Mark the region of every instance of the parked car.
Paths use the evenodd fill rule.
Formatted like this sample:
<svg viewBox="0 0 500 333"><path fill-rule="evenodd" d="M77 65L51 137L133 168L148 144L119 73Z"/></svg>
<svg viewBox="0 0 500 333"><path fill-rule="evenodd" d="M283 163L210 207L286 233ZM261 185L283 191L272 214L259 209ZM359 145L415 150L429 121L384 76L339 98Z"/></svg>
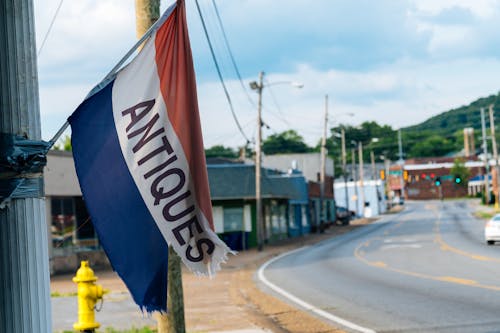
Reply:
<svg viewBox="0 0 500 333"><path fill-rule="evenodd" d="M348 224L350 219L352 219L356 215L354 211L349 210L344 207L340 206L337 206L336 209L336 220L341 222L342 225L346 225Z"/></svg>
<svg viewBox="0 0 500 333"><path fill-rule="evenodd" d="M403 198L399 196L395 196L392 200L392 204L395 205L404 205L404 198Z"/></svg>
<svg viewBox="0 0 500 333"><path fill-rule="evenodd" d="M486 223L484 231L485 239L488 245L493 245L496 241L500 241L500 214L497 214L494 216Z"/></svg>

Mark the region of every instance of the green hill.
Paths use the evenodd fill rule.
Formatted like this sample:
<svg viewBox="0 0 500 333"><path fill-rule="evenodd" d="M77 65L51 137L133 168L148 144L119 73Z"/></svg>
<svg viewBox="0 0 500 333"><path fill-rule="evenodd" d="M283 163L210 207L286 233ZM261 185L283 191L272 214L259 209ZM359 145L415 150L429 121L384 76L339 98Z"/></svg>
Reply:
<svg viewBox="0 0 500 333"><path fill-rule="evenodd" d="M496 124L500 123L500 119L498 117L500 111L500 107L499 103L500 99L500 93L497 95L491 95L487 97L480 98L468 105L447 111L433 117L419 124L401 129L406 133L425 132L430 131L438 135L446 137L453 136L459 131L461 132L465 127L473 127L477 133L481 131L480 107L485 107L486 123L489 127L489 120L488 109L490 104L494 104L494 113L497 117L495 122Z"/></svg>

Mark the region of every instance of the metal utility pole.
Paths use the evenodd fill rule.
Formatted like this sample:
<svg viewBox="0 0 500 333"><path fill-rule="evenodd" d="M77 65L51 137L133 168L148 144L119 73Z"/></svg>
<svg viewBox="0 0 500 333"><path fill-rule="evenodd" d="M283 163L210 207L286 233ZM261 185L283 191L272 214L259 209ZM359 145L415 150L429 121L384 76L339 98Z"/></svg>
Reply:
<svg viewBox="0 0 500 333"><path fill-rule="evenodd" d="M346 158L345 136L345 132L344 128L341 128L341 136L342 156L342 164L344 181L345 199L345 206L347 210L348 212L349 210L349 200L348 196L347 179ZM350 219L349 213L348 215L347 213L348 219Z"/></svg>
<svg viewBox="0 0 500 333"><path fill-rule="evenodd" d="M360 142L358 143L359 165L359 172L361 199L361 214L363 218L365 215L365 197L364 186L363 157L363 150L362 143Z"/></svg>
<svg viewBox="0 0 500 333"><path fill-rule="evenodd" d="M379 189L377 183L377 176L376 172L375 157L374 152L375 151L371 150L370 155L371 159L372 173L372 179L374 182L377 195L377 214L379 214L381 210L380 207L380 196Z"/></svg>
<svg viewBox="0 0 500 333"><path fill-rule="evenodd" d="M399 157L398 164L400 165L401 171L400 177L401 195L401 199L405 200L404 181L403 176L404 164L403 153L402 142L401 131L399 128L398 133L398 143Z"/></svg>
<svg viewBox="0 0 500 333"><path fill-rule="evenodd" d="M321 162L320 171L320 225L317 232L323 233L323 224L326 217L324 206L325 186L326 162L326 153L327 155L326 146L327 127L328 121L328 95L325 95L325 109L324 122L323 135L321 143L321 159L320 164Z"/></svg>
<svg viewBox="0 0 500 333"><path fill-rule="evenodd" d="M389 202L387 207L389 208L392 207L392 198L389 181L390 163L391 162L388 157L386 153L384 156L385 180L385 193Z"/></svg>
<svg viewBox="0 0 500 333"><path fill-rule="evenodd" d="M33 333L31 332L48 333L52 332L52 323L50 293L50 281L48 251L48 240L45 201L39 196L43 196L43 177L40 169L40 173L7 171L0 175L1 187L20 181L30 182L35 180L38 184L33 190L36 194L23 194L13 198L0 211L0 332ZM41 141L41 128L39 106L38 83L34 18L34 8L32 0L2 0L0 4L0 47L1 53L0 62L0 159L5 160L14 149L21 149L14 141L15 135L35 142Z"/></svg>
<svg viewBox="0 0 500 333"><path fill-rule="evenodd" d="M352 165L352 172L354 187L356 202L355 200L355 205L356 215L359 215L358 192L358 188L356 176L356 167L355 169L356 163L356 149L354 148L353 147L351 151Z"/></svg>
<svg viewBox="0 0 500 333"><path fill-rule="evenodd" d="M493 185L495 196L495 209L498 210L499 208L499 168L498 155L496 139L495 133L495 129L493 109L493 105L492 103L489 107L490 126L492 141L492 146L493 154L495 162L495 172L496 176L494 179L497 181Z"/></svg>
<svg viewBox="0 0 500 333"><path fill-rule="evenodd" d="M182 278L181 262L180 258L170 245L168 257L167 297L167 314L155 313L155 318L158 324L158 333L185 333L185 325ZM160 17L160 0L135 0L136 18L136 35L139 40Z"/></svg>
<svg viewBox="0 0 500 333"><path fill-rule="evenodd" d="M485 179L485 190L486 205L489 205L490 200L491 200L490 196L489 179L489 165L487 149L486 127L485 123L485 119L484 108L480 108L481 115L482 135L484 160L486 172Z"/></svg>
<svg viewBox="0 0 500 333"><path fill-rule="evenodd" d="M255 161L255 172L256 212L257 222L256 220L257 233L258 251L263 251L264 235L263 210L262 208L261 185L261 164L262 154L261 150L262 140L262 97L263 83L264 73L262 70L259 74L259 82L256 87L258 94L258 103L257 126L257 134L255 152L256 152Z"/></svg>
<svg viewBox="0 0 500 333"><path fill-rule="evenodd" d="M376 174L376 170L375 161L374 152L372 149L370 152L371 165L372 169L372 180L376 180L377 175Z"/></svg>

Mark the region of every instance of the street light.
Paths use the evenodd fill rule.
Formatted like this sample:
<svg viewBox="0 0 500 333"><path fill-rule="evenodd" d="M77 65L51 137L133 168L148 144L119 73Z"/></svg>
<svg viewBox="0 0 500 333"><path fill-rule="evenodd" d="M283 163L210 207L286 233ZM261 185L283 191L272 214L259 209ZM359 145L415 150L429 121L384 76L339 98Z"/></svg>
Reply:
<svg viewBox="0 0 500 333"><path fill-rule="evenodd" d="M253 81L249 84L251 89L257 91L258 95L257 133L256 144L255 152L256 150L255 163L255 174L256 182L255 187L257 223L256 222L257 232L258 250L263 251L264 231L262 208L261 183L261 157L262 155L261 150L262 132L261 128L262 124L261 116L262 110L262 92L264 87L280 84L289 84L298 88L302 88L303 84L292 81L281 81L269 83L264 86L263 81L264 77L264 73L262 70L259 74L259 82Z"/></svg>

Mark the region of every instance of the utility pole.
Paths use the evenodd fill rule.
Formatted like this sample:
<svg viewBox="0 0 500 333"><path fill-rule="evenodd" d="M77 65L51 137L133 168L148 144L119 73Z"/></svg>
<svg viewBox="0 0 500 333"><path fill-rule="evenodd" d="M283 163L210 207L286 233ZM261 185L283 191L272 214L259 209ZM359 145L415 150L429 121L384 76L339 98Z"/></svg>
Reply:
<svg viewBox="0 0 500 333"><path fill-rule="evenodd" d="M484 108L480 108L481 115L482 135L484 160L486 172L485 179L485 192L486 205L489 205L491 198L490 199L489 177L489 165L487 149L486 127L485 123L485 119Z"/></svg>
<svg viewBox="0 0 500 333"><path fill-rule="evenodd" d="M380 196L379 189L377 183L377 176L376 172L375 157L374 152L372 149L370 152L372 171L372 179L374 182L375 187L377 196L377 215L380 214L381 209L380 208Z"/></svg>
<svg viewBox="0 0 500 333"><path fill-rule="evenodd" d="M341 136L342 156L342 164L344 181L345 201L345 206L347 210L348 212L349 210L349 200L348 196L347 179L346 158L345 136L345 132L344 128L341 128ZM348 219L350 219L349 213L348 215L347 213Z"/></svg>
<svg viewBox="0 0 500 333"><path fill-rule="evenodd" d="M352 171L354 187L356 202L355 200L355 205L356 215L359 215L358 193L358 189L356 173L356 167L355 169L356 163L356 149L354 148L353 147L351 151L352 165Z"/></svg>
<svg viewBox="0 0 500 333"><path fill-rule="evenodd" d="M160 17L160 0L135 0L136 22L136 35L139 40L148 30Z"/></svg>
<svg viewBox="0 0 500 333"><path fill-rule="evenodd" d="M262 208L261 185L261 164L262 154L261 150L262 140L262 97L263 83L264 73L262 70L259 74L259 82L256 86L258 94L258 103L257 126L257 134L255 152L255 172L256 212L257 222L256 220L257 233L258 251L263 251L264 235L263 210Z"/></svg>
<svg viewBox="0 0 500 333"><path fill-rule="evenodd" d="M491 177L497 181L493 185L495 197L495 209L498 210L499 208L499 168L498 155L496 139L495 133L495 129L493 109L493 105L492 103L489 107L490 126L492 141L492 146L493 154L495 162L495 166L494 169L496 177Z"/></svg>
<svg viewBox="0 0 500 333"><path fill-rule="evenodd" d="M388 153L384 154L384 158L385 178L385 193L389 202L387 208L391 208L392 206L392 198L390 186L389 182L390 162L391 162L388 157Z"/></svg>
<svg viewBox="0 0 500 333"><path fill-rule="evenodd" d="M363 151L362 142L358 142L358 150L359 158L358 156L359 162L359 172L361 199L361 214L363 218L365 215L365 201L364 182L363 161Z"/></svg>
<svg viewBox="0 0 500 333"><path fill-rule="evenodd" d="M321 233L323 232L323 227L324 221L326 216L324 207L325 185L326 161L326 153L327 155L326 146L327 127L328 121L328 95L325 95L325 109L324 122L323 135L321 143L321 155L320 178L320 224L318 232Z"/></svg>
<svg viewBox="0 0 500 333"><path fill-rule="evenodd" d="M158 333L185 333L185 324L181 262L180 258L170 245L169 247L168 261L167 286L167 313L163 314L158 312L154 314L157 323ZM139 40L160 17L160 0L135 0L136 18L136 35Z"/></svg>
<svg viewBox="0 0 500 333"><path fill-rule="evenodd" d="M11 185L18 181L30 184L34 194L21 193L0 209L0 332L33 333L52 333L52 324L48 251L48 228L46 220L46 207L43 198L43 177L41 172L25 171L26 172L11 171L7 168L0 176L3 185ZM34 8L32 0L2 0L0 5L0 48L2 53L0 60L0 159L6 161L14 149L21 149L20 144L16 145L16 136L30 140L30 145L34 147L38 141L42 147L39 105L38 78L34 18Z"/></svg>
<svg viewBox="0 0 500 333"><path fill-rule="evenodd" d="M401 199L405 200L404 181L403 176L404 164L403 153L402 142L401 131L399 128L398 133L398 142L399 158L398 163L400 166L401 172L400 177L401 195Z"/></svg>

